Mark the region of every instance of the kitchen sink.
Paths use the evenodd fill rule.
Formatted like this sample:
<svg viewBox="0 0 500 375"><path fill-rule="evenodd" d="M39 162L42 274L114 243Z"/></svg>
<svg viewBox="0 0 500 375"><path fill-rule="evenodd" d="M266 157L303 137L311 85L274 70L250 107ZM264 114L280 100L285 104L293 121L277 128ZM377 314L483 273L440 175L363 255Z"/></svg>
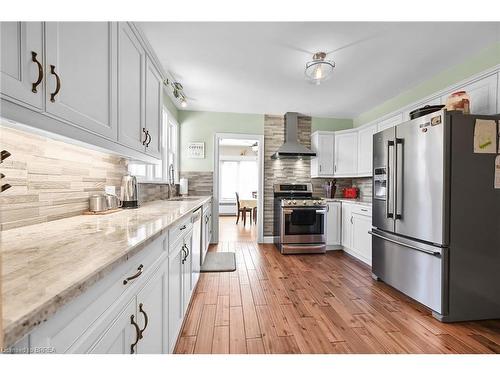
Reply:
<svg viewBox="0 0 500 375"><path fill-rule="evenodd" d="M170 198L167 200L172 201L189 201L198 200L201 198L197 197L173 197L175 198Z"/></svg>

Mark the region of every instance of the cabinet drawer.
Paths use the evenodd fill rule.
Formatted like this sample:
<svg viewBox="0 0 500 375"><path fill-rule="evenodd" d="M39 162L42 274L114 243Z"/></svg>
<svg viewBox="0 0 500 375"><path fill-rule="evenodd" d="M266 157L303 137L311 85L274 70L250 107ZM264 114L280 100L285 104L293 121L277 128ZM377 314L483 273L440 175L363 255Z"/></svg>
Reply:
<svg viewBox="0 0 500 375"><path fill-rule="evenodd" d="M131 295L144 285L145 281L151 276L161 260L161 256L164 252L164 243L165 237L160 237L154 241L145 249L132 257L96 284L89 290L64 307L50 319L30 334L30 346L47 346L54 347L56 353L79 353L86 352L102 334L104 328L108 326L116 316L116 312L121 310L130 299Z"/></svg>
<svg viewBox="0 0 500 375"><path fill-rule="evenodd" d="M169 230L169 248L172 249L172 245L177 242L178 239L192 229L191 214L189 214L183 218L176 224L171 228Z"/></svg>
<svg viewBox="0 0 500 375"><path fill-rule="evenodd" d="M351 212L357 214L365 216L372 216L372 208L369 206L354 204L353 206L352 204Z"/></svg>

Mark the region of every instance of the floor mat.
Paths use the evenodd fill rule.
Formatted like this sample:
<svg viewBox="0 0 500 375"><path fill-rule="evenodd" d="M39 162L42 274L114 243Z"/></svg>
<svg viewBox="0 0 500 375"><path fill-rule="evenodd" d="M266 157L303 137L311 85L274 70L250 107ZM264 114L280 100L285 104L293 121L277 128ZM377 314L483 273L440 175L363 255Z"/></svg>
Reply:
<svg viewBox="0 0 500 375"><path fill-rule="evenodd" d="M201 272L228 272L235 271L236 267L235 254L232 252L208 252L205 257L204 263L201 267Z"/></svg>

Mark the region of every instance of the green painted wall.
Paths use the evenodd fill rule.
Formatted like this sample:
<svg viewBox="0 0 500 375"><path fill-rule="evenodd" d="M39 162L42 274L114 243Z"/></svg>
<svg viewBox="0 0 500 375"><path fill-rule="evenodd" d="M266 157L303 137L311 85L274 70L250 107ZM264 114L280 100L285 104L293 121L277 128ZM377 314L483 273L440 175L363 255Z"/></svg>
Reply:
<svg viewBox="0 0 500 375"><path fill-rule="evenodd" d="M214 137L215 133L233 133L264 134L264 115L256 114L247 114L195 111L179 111L178 121L180 125L180 171L213 171L213 167ZM187 145L191 142L205 142L205 159L191 159L187 157Z"/></svg>
<svg viewBox="0 0 500 375"><path fill-rule="evenodd" d="M318 131L334 131L348 129L353 127L353 119L344 119L328 118L312 117L311 122L311 132Z"/></svg>
<svg viewBox="0 0 500 375"><path fill-rule="evenodd" d="M443 89L458 82L496 65L500 64L500 43L495 43L482 51L470 59L462 63L452 67L425 81L411 89L403 92L396 96L360 115L354 119L353 123L354 127L357 127L381 117L387 114Z"/></svg>
<svg viewBox="0 0 500 375"><path fill-rule="evenodd" d="M180 125L180 171L213 171L213 157L214 147L213 142L215 133L235 133L258 134L264 134L264 115L260 114L227 113L219 112L190 111L179 110L177 119ZM332 130L330 131L352 128L352 120L348 119L318 118L313 117L311 122L312 124L312 131L319 130ZM191 142L205 142L205 159L191 159L187 157L187 145Z"/></svg>

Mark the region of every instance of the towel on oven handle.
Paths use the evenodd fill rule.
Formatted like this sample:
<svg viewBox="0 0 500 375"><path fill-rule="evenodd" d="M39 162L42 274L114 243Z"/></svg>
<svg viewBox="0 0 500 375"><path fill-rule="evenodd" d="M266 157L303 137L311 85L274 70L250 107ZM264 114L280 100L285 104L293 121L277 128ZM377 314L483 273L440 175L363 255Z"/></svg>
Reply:
<svg viewBox="0 0 500 375"><path fill-rule="evenodd" d="M304 209L303 210L299 209L295 209L292 211L291 218L291 224L294 225L314 225L316 221L316 210Z"/></svg>

